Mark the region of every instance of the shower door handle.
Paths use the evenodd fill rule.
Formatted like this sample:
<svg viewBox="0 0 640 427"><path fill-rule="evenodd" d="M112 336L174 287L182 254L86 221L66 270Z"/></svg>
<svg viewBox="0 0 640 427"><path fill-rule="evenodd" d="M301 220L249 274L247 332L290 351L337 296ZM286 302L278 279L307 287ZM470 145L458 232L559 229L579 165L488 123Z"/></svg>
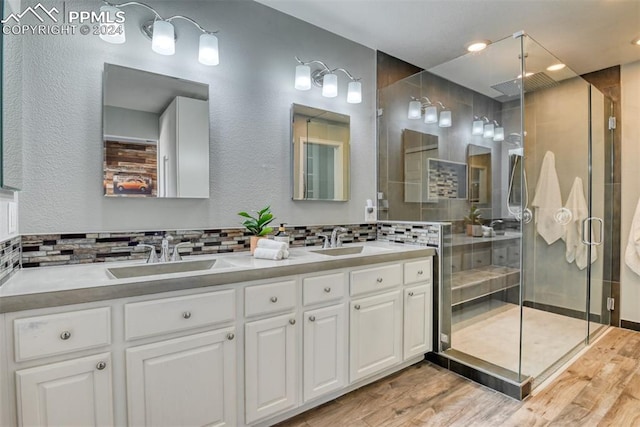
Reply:
<svg viewBox="0 0 640 427"><path fill-rule="evenodd" d="M603 219L596 217L589 217L582 221L582 241L585 245L594 246L598 246L602 244L604 223ZM597 222L599 225L599 233L596 234L599 236L599 241L585 240L589 230L588 226L590 227L593 221Z"/></svg>

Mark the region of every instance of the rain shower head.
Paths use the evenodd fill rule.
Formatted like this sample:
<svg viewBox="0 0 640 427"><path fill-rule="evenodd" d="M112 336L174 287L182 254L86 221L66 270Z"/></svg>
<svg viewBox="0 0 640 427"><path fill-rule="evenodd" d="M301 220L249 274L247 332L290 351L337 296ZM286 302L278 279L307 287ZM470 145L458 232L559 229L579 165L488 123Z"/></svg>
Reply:
<svg viewBox="0 0 640 427"><path fill-rule="evenodd" d="M531 92L552 87L559 85L559 83L542 71L534 74L524 77L524 88L525 92ZM512 97L520 95L520 90L521 78L514 79L491 86L495 90L502 93L508 97Z"/></svg>

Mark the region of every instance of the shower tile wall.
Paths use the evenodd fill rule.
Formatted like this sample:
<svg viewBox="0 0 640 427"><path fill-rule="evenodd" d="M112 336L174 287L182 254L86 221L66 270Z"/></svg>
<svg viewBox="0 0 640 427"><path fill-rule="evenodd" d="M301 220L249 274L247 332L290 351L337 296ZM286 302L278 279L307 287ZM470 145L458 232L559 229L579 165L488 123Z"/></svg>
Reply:
<svg viewBox="0 0 640 427"><path fill-rule="evenodd" d="M501 103L483 95L425 71L404 79L378 91L378 104L381 114L378 118L379 145L378 150L378 191L384 194L379 204L381 208L379 216L381 220L426 221L450 221L461 220L468 213L469 205L466 200L443 200L427 203L404 202L404 160L402 144L402 130L407 129L438 136L438 159L466 163L467 147L470 143L491 148L493 158L501 158L502 152L501 144L471 134L471 126L474 116L486 116L502 122ZM452 111L453 125L449 128L441 128L436 124L426 124L421 120L408 120L407 115L408 104L412 96L418 98L426 95L432 102L441 102ZM492 169L492 206L480 208L484 218L501 218L503 214L500 204L502 189L502 174L500 165L498 161ZM505 134L519 131L505 127Z"/></svg>

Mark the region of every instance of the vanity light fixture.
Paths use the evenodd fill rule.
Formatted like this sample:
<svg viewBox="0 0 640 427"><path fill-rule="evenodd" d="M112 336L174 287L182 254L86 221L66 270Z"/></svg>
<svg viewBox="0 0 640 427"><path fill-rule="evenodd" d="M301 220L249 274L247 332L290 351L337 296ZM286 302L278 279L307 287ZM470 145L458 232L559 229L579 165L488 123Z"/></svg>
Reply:
<svg viewBox="0 0 640 427"><path fill-rule="evenodd" d="M484 116L480 118L478 116L474 116L474 120L472 126L472 135L483 135L484 129L485 119L488 123L489 122L488 118Z"/></svg>
<svg viewBox="0 0 640 427"><path fill-rule="evenodd" d="M355 78L349 71L343 68L330 69L324 62L317 60L303 61L296 56L295 58L299 65L296 66L294 87L298 90L311 90L312 83L316 86L322 88L322 96L332 98L338 96L338 80L337 71L344 73L350 80L347 93L346 103L357 104L362 102L362 86L359 78ZM318 64L322 67L312 72L309 64Z"/></svg>
<svg viewBox="0 0 640 427"><path fill-rule="evenodd" d="M491 120L484 116L479 117L474 115L474 120L472 126L472 135L480 136L481 135L485 138L491 138L492 140L497 142L505 140L504 129L496 120Z"/></svg>
<svg viewBox="0 0 640 427"><path fill-rule="evenodd" d="M439 127L451 127L452 123L452 113L439 101L432 103L428 97L424 96L419 99L412 97L409 103L408 115L408 119L420 119L422 116L422 112L424 109L424 123L429 124L438 123ZM438 119L438 104L442 110Z"/></svg>
<svg viewBox="0 0 640 427"><path fill-rule="evenodd" d="M198 61L204 65L214 66L219 64L218 40L215 35L218 31L208 31L193 19L182 15L175 15L164 19L155 9L141 2L131 1L119 4L110 3L103 0L104 5L100 8L100 12L107 12L108 19L100 25L100 39L113 44L123 44L126 40L123 23L117 35L113 31L113 27L117 14L123 7L138 6L146 9L154 14L153 18L142 25L141 32L152 41L152 51L164 55L173 55L175 51L175 44L177 37L175 33L174 20L183 20L189 22L200 31Z"/></svg>

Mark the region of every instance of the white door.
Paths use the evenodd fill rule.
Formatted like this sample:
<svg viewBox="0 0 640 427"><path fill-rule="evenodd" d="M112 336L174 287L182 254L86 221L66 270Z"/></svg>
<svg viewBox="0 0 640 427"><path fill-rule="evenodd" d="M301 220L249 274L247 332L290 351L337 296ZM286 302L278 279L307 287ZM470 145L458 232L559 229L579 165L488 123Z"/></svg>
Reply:
<svg viewBox="0 0 640 427"><path fill-rule="evenodd" d="M296 406L297 363L296 358L296 322L294 313L280 316L252 322L245 324L245 384L246 398L245 407L247 424Z"/></svg>
<svg viewBox="0 0 640 427"><path fill-rule="evenodd" d="M113 403L110 352L97 355L16 371L16 380L19 426L63 426L67 427L113 426Z"/></svg>
<svg viewBox="0 0 640 427"><path fill-rule="evenodd" d="M431 350L431 331L432 327L431 316L431 298L429 285L422 285L409 288L404 290L404 360L419 355L424 354Z"/></svg>
<svg viewBox="0 0 640 427"><path fill-rule="evenodd" d="M128 414L130 426L236 426L235 410L236 400L236 342L233 327L126 349Z"/></svg>
<svg viewBox="0 0 640 427"><path fill-rule="evenodd" d="M402 361L402 300L401 291L399 290L380 295L354 300L350 303L350 380L353 382L374 374L394 365Z"/></svg>
<svg viewBox="0 0 640 427"><path fill-rule="evenodd" d="M304 388L304 398L305 402L332 391L342 388L346 382L346 365L345 304L340 304L306 312L304 316L303 380Z"/></svg>

